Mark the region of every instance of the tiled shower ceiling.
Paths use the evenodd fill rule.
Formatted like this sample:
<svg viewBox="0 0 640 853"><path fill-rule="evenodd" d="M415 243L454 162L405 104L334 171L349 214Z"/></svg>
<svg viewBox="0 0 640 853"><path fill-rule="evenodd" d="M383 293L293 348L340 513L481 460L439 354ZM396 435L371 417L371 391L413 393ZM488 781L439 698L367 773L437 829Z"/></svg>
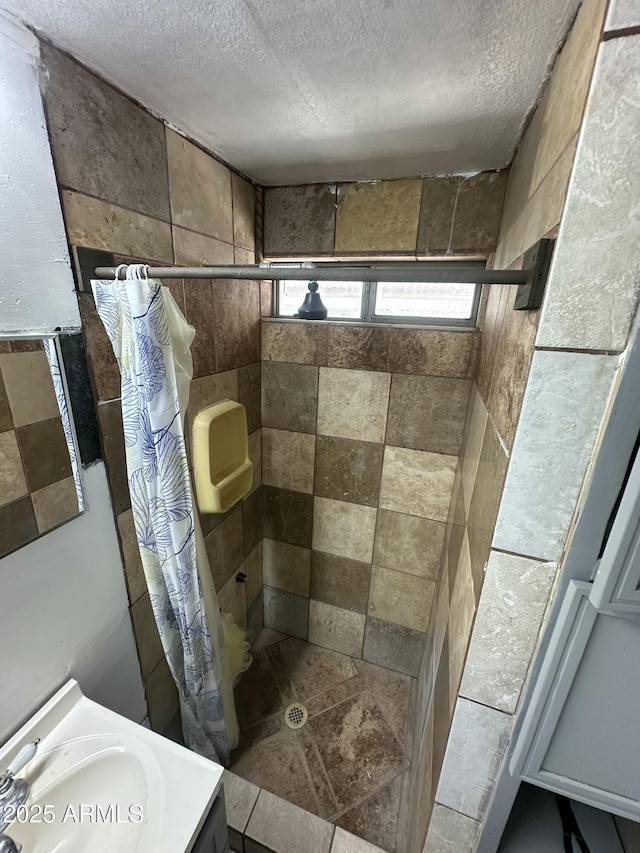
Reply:
<svg viewBox="0 0 640 853"><path fill-rule="evenodd" d="M390 0L217 0L147 0L134 4L119 0L0 0L10 11L149 108L259 182L273 184L402 177L423 174L465 173L504 167L510 160L526 117L538 96L547 73L580 0Z"/></svg>

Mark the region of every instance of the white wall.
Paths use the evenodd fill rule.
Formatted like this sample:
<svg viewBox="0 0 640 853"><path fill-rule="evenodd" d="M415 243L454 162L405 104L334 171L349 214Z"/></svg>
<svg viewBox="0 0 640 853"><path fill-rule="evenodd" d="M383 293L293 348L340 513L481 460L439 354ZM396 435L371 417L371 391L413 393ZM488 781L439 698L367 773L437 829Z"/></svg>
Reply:
<svg viewBox="0 0 640 853"><path fill-rule="evenodd" d="M32 331L53 331L57 326L66 329L79 328L80 320L69 263L68 251L38 80L38 42L29 31L12 23L7 14L0 10L0 332Z"/></svg>
<svg viewBox="0 0 640 853"><path fill-rule="evenodd" d="M139 722L146 716L146 706L129 612L122 565L104 465L100 462L84 472L87 512L0 561L0 741L4 740L70 676L77 678L86 695ZM80 323L38 83L37 68L37 43L30 33L6 20L0 12L0 333L18 330L50 331L58 327L78 327Z"/></svg>
<svg viewBox="0 0 640 853"><path fill-rule="evenodd" d="M77 679L86 695L140 723L145 718L146 708L138 661L128 608L128 602L104 465L98 463L85 471L85 487L89 511L1 560L0 567L0 742L13 731L63 683L71 676Z"/></svg>

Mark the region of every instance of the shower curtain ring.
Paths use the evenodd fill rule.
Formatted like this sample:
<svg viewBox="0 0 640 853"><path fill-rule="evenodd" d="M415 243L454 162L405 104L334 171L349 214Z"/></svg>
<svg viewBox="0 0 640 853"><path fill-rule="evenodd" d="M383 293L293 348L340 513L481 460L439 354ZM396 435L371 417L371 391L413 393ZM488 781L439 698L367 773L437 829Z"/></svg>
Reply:
<svg viewBox="0 0 640 853"><path fill-rule="evenodd" d="M125 264L121 264L116 267L114 275L115 280L120 280L120 272L121 270L125 270L125 275L122 277L125 278L126 276L127 265Z"/></svg>

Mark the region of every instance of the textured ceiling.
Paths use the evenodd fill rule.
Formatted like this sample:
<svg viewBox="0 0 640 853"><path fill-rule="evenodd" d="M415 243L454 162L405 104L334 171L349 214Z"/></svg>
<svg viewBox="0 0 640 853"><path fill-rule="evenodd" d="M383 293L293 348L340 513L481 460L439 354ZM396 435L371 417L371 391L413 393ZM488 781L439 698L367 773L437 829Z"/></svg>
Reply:
<svg viewBox="0 0 640 853"><path fill-rule="evenodd" d="M269 184L398 177L495 169L509 162L527 114L537 98L550 65L580 0L257 0L137 0L0 0L0 4L143 104L259 182Z"/></svg>

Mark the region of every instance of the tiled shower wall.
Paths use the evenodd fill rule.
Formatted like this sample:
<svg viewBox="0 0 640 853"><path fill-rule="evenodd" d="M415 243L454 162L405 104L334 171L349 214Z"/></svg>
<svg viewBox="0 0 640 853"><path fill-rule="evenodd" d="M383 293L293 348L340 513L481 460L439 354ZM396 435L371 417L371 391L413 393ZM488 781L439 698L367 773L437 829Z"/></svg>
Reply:
<svg viewBox="0 0 640 853"><path fill-rule="evenodd" d="M48 124L69 243L114 253L118 262L134 261L161 264L250 263L254 261L254 189L251 184L60 52L43 43L43 86ZM220 604L255 635L262 625L262 534L260 469L260 287L257 282L178 280L167 282L174 297L197 333L192 350L195 369L187 421L199 408L225 398L237 399L247 407L251 451L256 476L251 496L225 516L203 516L201 520ZM118 527L133 622L152 728L163 731L177 711L177 694L162 651L144 579L133 526L126 477L120 399L120 377L113 353L89 293L78 293L82 321L114 511ZM234 581L239 570L248 576L245 584Z"/></svg>
<svg viewBox="0 0 640 853"><path fill-rule="evenodd" d="M374 328L327 323L264 320L262 324L262 385L265 625L318 645L416 676L424 646L453 485L479 340L477 332Z"/></svg>
<svg viewBox="0 0 640 853"><path fill-rule="evenodd" d="M467 178L452 176L337 184L318 184L288 187L264 188L264 255L268 258L351 258L389 255L407 259L437 256L463 256L488 257L495 249L507 179L507 170L481 173Z"/></svg>
<svg viewBox="0 0 640 853"><path fill-rule="evenodd" d="M514 545L523 530L529 543L556 523L535 521L534 481L530 475L523 480L520 509L509 518L509 534L499 546L509 553L490 551L499 510L509 496L503 490L527 386L586 382L593 399L602 407L609 385L596 383L588 364L568 363L575 354L546 352L533 354L542 312L514 312L515 287L488 287L477 371L460 456L461 463L447 526L445 565L450 574L453 565L469 566L477 605L480 580L484 579L471 645L465 649L474 620L472 603L461 615L457 593L436 603L433 644L434 671L422 676L417 726L423 733L414 751L411 851L420 851L434 794L436 802L424 853L440 853L442 838L454 839L461 853L472 849L489 797L541 626L555 574L555 564L546 561L544 552ZM582 6L511 167L494 267L522 267L522 253L543 236L557 237L606 5L602 0L588 0ZM568 472L562 485L552 478L553 469L567 472L590 424L585 412L568 413L568 399L574 395L567 387L556 396L565 400L563 416L580 425L578 432L567 425L568 445L553 431L558 415L548 415L548 434L535 440L544 444L546 457L538 456L536 468L545 479L545 503L550 509L562 503L558 489L567 486ZM523 416L518 435L530 428L527 415L540 425L541 396ZM451 645L464 642L460 636L461 617L465 645L455 662L451 656ZM448 743L442 708L455 715Z"/></svg>

